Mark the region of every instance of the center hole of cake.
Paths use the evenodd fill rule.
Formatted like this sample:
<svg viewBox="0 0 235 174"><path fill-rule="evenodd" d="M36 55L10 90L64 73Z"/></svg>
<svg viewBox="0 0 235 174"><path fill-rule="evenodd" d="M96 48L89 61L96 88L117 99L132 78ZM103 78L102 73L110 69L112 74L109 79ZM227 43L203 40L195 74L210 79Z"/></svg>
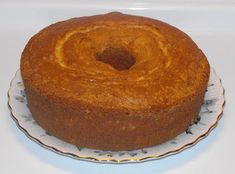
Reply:
<svg viewBox="0 0 235 174"><path fill-rule="evenodd" d="M114 48L111 47L107 48L100 53L99 52L96 56L96 60L97 60L110 65L117 70L121 71L123 70L127 70L129 69L135 64L136 60L128 50L121 48Z"/></svg>

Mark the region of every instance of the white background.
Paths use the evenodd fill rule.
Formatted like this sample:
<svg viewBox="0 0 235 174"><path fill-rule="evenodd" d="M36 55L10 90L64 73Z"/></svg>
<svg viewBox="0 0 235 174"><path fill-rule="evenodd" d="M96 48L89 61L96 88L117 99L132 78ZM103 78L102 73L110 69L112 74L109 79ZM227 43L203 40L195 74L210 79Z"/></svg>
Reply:
<svg viewBox="0 0 235 174"><path fill-rule="evenodd" d="M152 174L160 173L171 174L194 173L192 174L205 173L211 173L215 174L228 173L235 173L234 159L235 153L235 138L234 134L235 126L235 77L235 1L229 0L224 1L220 0L205 0L175 1L171 0L163 1L156 1L150 0L146 1L120 0L115 2L111 1L75 1L71 0L65 1L49 1L44 0L38 1L0 1L0 173L8 174L13 173L35 174L48 173L64 174L73 173L120 174L133 173L137 174L141 173ZM215 69L222 80L225 90L226 104L223 116L215 130L205 139L201 141L196 145L178 154L163 159L141 163L116 165L110 164L100 164L76 160L56 154L43 148L26 137L16 126L10 115L7 104L7 92L10 82L19 66L21 53L25 45L32 35L36 33L41 29L46 26L57 21L64 20L72 17L102 13L111 11L120 11L133 14L148 16L163 20L181 29L191 36L207 56L210 63Z"/></svg>

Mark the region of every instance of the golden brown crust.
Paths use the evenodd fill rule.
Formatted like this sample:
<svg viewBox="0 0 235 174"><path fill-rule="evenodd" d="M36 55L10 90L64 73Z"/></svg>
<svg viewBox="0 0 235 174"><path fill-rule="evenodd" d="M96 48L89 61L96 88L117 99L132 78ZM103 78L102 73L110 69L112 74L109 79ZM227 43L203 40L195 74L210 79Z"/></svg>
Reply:
<svg viewBox="0 0 235 174"><path fill-rule="evenodd" d="M146 147L161 143L183 132L196 117L202 103L209 76L209 65L205 56L192 40L184 33L174 27L160 21L149 18L113 13L103 15L75 18L54 24L42 30L31 39L23 51L21 62L21 71L26 90L30 110L38 123L50 133L64 140L80 146L102 149L115 150L125 150ZM120 57L131 59L118 69L120 62L116 61L112 55L112 62L103 59L100 55L106 58L117 52ZM117 65L110 66L113 62Z"/></svg>

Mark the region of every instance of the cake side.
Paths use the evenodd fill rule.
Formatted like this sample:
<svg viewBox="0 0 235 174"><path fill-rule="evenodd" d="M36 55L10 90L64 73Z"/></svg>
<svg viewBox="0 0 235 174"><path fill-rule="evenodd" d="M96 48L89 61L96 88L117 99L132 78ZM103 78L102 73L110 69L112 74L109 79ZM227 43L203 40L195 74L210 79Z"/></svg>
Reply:
<svg viewBox="0 0 235 174"><path fill-rule="evenodd" d="M32 90L26 84L26 93L30 110L37 123L49 133L65 141L78 146L83 147L106 150L132 150L151 146L162 143L173 138L187 129L189 125L196 121L204 96L205 88L195 96L193 96L183 103L166 110L159 111L154 109L138 111L124 110L113 110L86 105L62 103L54 100L48 96L43 96Z"/></svg>

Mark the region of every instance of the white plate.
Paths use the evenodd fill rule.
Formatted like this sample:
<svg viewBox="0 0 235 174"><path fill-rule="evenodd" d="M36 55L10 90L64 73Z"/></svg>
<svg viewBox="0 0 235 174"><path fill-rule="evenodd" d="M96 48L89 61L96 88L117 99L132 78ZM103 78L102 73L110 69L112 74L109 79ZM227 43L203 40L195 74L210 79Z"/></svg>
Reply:
<svg viewBox="0 0 235 174"><path fill-rule="evenodd" d="M222 115L224 102L225 102L224 95L224 90L220 80L213 69L211 69L210 79L208 85L207 91L205 95L205 99L198 117L198 122L190 126L187 131L184 132L168 142L152 147L130 151L120 151L116 152L112 151L105 151L78 147L74 145L65 142L55 137L50 135L35 122L27 106L27 102L24 91L24 88L19 70L17 71L15 76L12 81L8 94L9 99L8 102L13 118L17 125L28 137L44 147L57 153L77 159L99 162L121 163L134 162L140 162L148 160L157 159L180 152L185 149L192 146L202 139L206 137L212 129L216 126L218 121Z"/></svg>

